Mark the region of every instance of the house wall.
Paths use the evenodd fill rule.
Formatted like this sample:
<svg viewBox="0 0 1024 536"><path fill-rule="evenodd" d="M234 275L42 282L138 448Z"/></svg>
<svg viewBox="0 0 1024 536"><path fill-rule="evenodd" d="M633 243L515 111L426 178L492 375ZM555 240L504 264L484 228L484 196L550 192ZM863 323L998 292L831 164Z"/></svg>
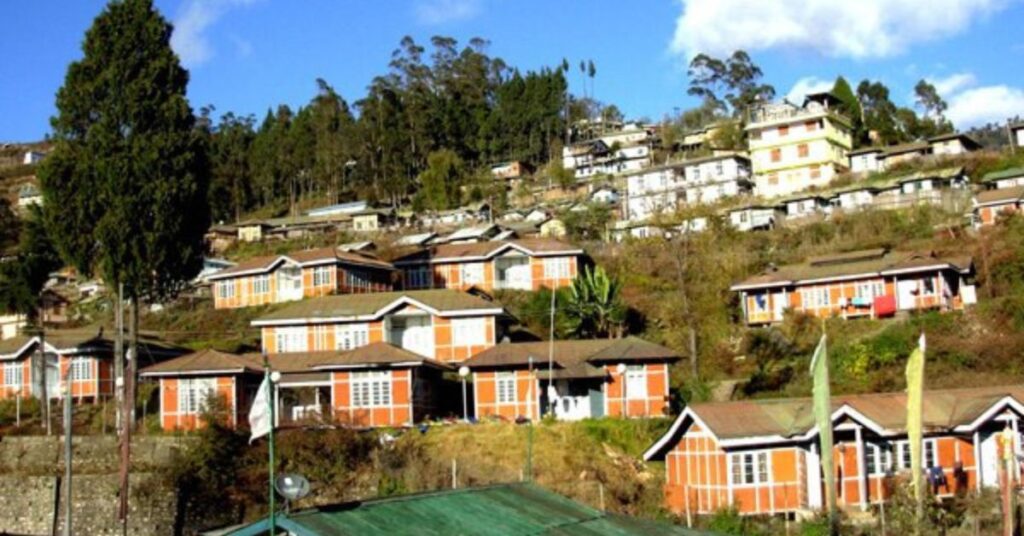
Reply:
<svg viewBox="0 0 1024 536"><path fill-rule="evenodd" d="M316 267L302 267L303 298L308 298L340 293L350 294L372 292L385 292L393 290L393 286L390 282L390 271L370 268L351 268L346 265L330 265L328 282L314 286L314 271ZM269 292L257 294L254 289L254 282L258 276L251 275L215 281L213 283L214 308L219 309L256 306L289 301L278 295L277 269L265 274L269 280ZM350 270L356 270L368 275L373 281L365 288L354 288L346 284L345 275ZM234 285L234 296L225 298L220 296L220 285Z"/></svg>
<svg viewBox="0 0 1024 536"><path fill-rule="evenodd" d="M606 406L605 415L616 417L661 417L669 415L671 411L669 396L669 384L668 365L664 363L644 363L647 379L647 392L645 397L637 398L625 389L626 403L623 403L623 385L625 378L616 371L617 363L611 363L604 366L610 378L605 384L605 402Z"/></svg>
<svg viewBox="0 0 1024 536"><path fill-rule="evenodd" d="M433 288L444 288L464 291L475 288L488 292L495 290L496 278L495 258L485 261L439 263L430 265L432 270ZM559 256L529 257L531 280L530 285L532 290L538 290L543 287L549 288L553 287L558 288L570 286L577 275L579 270L579 257L575 255ZM569 270L569 277L546 278L544 267L546 259L556 260L563 259L568 262ZM462 270L465 265L483 265L483 280L479 282L467 281L463 278ZM425 288L420 286L413 285L409 273L417 269L419 265L407 267L403 271L403 279L405 283L405 288L411 290Z"/></svg>
<svg viewBox="0 0 1024 536"><path fill-rule="evenodd" d="M363 427L409 426L413 424L412 384L412 370L408 368L389 370L391 377L391 404L373 407L356 407L352 405L351 373L346 371L331 373L331 379L333 417L341 423L352 426Z"/></svg>
<svg viewBox="0 0 1024 536"><path fill-rule="evenodd" d="M63 356L59 357L59 372L62 385L64 380L68 375L68 369L74 357L87 357L90 369L89 379L71 379L71 396L76 399L89 398L94 400L98 397L109 397L114 395L113 376L113 362L109 359L102 359L90 356Z"/></svg>
<svg viewBox="0 0 1024 536"><path fill-rule="evenodd" d="M481 371L473 373L473 387L474 414L477 419L482 419L490 417L498 417L508 420L513 420L519 417L523 417L535 420L539 419L540 409L540 382L527 370L515 370L516 386L516 401L512 403L499 403L497 399L496 376L496 371Z"/></svg>
<svg viewBox="0 0 1024 536"><path fill-rule="evenodd" d="M469 318L483 318L484 333L482 337L484 344L466 344L453 338L451 319L433 315L432 320L434 340L434 352L432 356L428 356L443 362L461 362L495 345L497 333L496 318L492 316L468 317ZM384 320L369 322L347 322L301 326L296 326L305 331L306 347L308 352L323 351L333 351L338 349L337 326L366 324L368 329L368 344L388 341ZM263 350L268 354L284 353L277 347L276 335L278 327L262 327L261 332Z"/></svg>
<svg viewBox="0 0 1024 536"><path fill-rule="evenodd" d="M965 306L959 288L951 289L952 298L948 300L943 297L944 288L947 284L946 279L936 271L923 273L883 277L872 277L836 282L780 288L770 288L760 292L744 291L742 296L748 324L763 324L781 321L783 310L788 309L822 318L840 316L846 318L864 316L876 317L872 301L867 307L853 305L852 300L857 294L859 284L881 285L883 296L896 296L898 310L952 309L961 310ZM898 294L898 281L916 281L919 291L923 293L925 280L931 280L934 294L917 294L911 303L903 302ZM828 296L828 305L805 302L804 292L810 293L824 288ZM758 294L763 296L764 307L758 307ZM847 302L845 306L840 305L842 298ZM953 279L959 280L959 275L951 275Z"/></svg>
<svg viewBox="0 0 1024 536"><path fill-rule="evenodd" d="M710 514L722 508L732 506L742 514L770 514L798 510L807 503L805 453L796 447L773 448L761 451L745 450L733 452L766 452L768 456L768 481L755 484L730 484L730 453L721 448L713 436L694 423L670 452L666 456L666 474L665 497L666 506L675 514Z"/></svg>
<svg viewBox="0 0 1024 536"><path fill-rule="evenodd" d="M7 386L6 373L6 367L9 361L0 362L0 392L0 400L8 399L12 399L18 396L25 398L32 396L33 375L32 374L32 361L29 357L19 361L22 377L22 382L19 387Z"/></svg>
<svg viewBox="0 0 1024 536"><path fill-rule="evenodd" d="M1018 212L1022 209L1017 201L1012 201L1004 204L994 205L990 205L978 208L975 210L977 221L980 225L985 226L996 224L1000 215L1007 215Z"/></svg>
<svg viewBox="0 0 1024 536"><path fill-rule="evenodd" d="M200 414L180 412L178 403L179 389L179 378L162 378L159 380L160 416L161 428L166 431L187 430L194 430L200 428L204 425ZM237 425L237 408L239 400L237 382L235 376L215 376L217 393L226 404L231 426Z"/></svg>
<svg viewBox="0 0 1024 536"><path fill-rule="evenodd" d="M752 124L748 128L751 132L750 140L751 162L756 184L756 193L766 198L785 195L803 190L812 186L823 186L829 183L839 170L847 166L847 152L853 146L849 130L827 116L797 116L791 121L763 127ZM777 151L779 159L772 158Z"/></svg>

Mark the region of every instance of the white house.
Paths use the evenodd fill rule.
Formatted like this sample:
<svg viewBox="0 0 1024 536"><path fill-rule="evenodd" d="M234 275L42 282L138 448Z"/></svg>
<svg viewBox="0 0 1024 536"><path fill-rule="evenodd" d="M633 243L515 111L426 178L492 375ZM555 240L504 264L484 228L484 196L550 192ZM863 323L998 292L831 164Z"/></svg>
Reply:
<svg viewBox="0 0 1024 536"><path fill-rule="evenodd" d="M990 189L1001 189L1019 186L1024 186L1024 167L1018 167L1005 170L987 173L980 182L986 187Z"/></svg>
<svg viewBox="0 0 1024 536"><path fill-rule="evenodd" d="M859 174L863 174L882 171L884 169L881 158L883 152L881 148L877 147L869 147L848 152L849 160L849 166L852 173Z"/></svg>
<svg viewBox="0 0 1024 536"><path fill-rule="evenodd" d="M602 174L609 175L617 175L643 169L650 164L650 147L648 141L622 141L630 138L616 139L615 135L607 135L605 137L576 144L563 148L563 168L574 170L575 178L580 179ZM641 131L647 139L646 131Z"/></svg>
<svg viewBox="0 0 1024 536"><path fill-rule="evenodd" d="M815 194L799 194L786 199L781 203L785 206L786 219L796 219L809 217L819 215L829 215L831 206L829 202L825 197Z"/></svg>
<svg viewBox="0 0 1024 536"><path fill-rule="evenodd" d="M978 142L968 135L961 133L950 133L929 138L928 142L931 147L931 153L937 156L951 156L979 150L982 146Z"/></svg>
<svg viewBox="0 0 1024 536"><path fill-rule="evenodd" d="M23 164L27 165L36 164L42 161L45 157L46 153L38 151L26 151L23 158Z"/></svg>
<svg viewBox="0 0 1024 536"><path fill-rule="evenodd" d="M658 214L674 212L683 205L706 204L714 203L726 198L751 192L749 159L739 154L733 153L688 160L654 168L628 176L626 182L627 189L624 215L627 220L643 220Z"/></svg>
<svg viewBox="0 0 1024 536"><path fill-rule="evenodd" d="M785 218L785 214L779 207L766 205L748 205L731 209L728 212L728 221L733 227L740 231L769 230L773 228Z"/></svg>
<svg viewBox="0 0 1024 536"><path fill-rule="evenodd" d="M1015 141L1016 147L1020 148L1024 148L1024 122L1017 122L1019 123L1010 124L1009 127L1011 131L1013 138Z"/></svg>

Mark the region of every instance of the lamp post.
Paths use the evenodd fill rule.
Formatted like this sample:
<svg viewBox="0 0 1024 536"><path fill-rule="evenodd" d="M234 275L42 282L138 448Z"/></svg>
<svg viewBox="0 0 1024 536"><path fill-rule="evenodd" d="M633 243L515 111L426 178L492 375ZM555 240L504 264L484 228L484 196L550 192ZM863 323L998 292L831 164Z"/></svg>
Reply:
<svg viewBox="0 0 1024 536"><path fill-rule="evenodd" d="M628 402L626 390L626 376L627 366L623 363L617 364L616 370L619 375L622 386L621 390L622 396L622 411L624 417L628 417Z"/></svg>
<svg viewBox="0 0 1024 536"><path fill-rule="evenodd" d="M462 387L463 410L463 414L464 420L468 422L468 413L467 392L466 379L470 373L470 369L465 366L461 366L458 371L458 373L461 379Z"/></svg>

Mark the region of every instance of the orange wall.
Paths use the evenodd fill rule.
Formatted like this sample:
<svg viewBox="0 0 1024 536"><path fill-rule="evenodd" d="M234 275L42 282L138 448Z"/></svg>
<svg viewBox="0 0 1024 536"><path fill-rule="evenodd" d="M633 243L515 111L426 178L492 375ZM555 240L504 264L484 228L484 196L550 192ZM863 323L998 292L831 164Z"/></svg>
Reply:
<svg viewBox="0 0 1024 536"><path fill-rule="evenodd" d="M111 360L89 357L90 369L90 379L71 381L72 397L77 399L85 397L94 398L98 395L104 397L112 396L114 392L112 379L113 373L113 364ZM72 361L72 356L60 356L59 363L60 377L62 381L68 377L68 368Z"/></svg>
<svg viewBox="0 0 1024 536"><path fill-rule="evenodd" d="M215 281L213 283L214 307L218 309L264 305L284 301L277 298L277 269L268 273L269 279L269 292L258 294L254 293L254 281L257 276L251 275ZM393 290L393 284L378 282L371 283L368 289L354 288L347 286L344 281L346 270L345 264L330 265L328 283L317 286L313 285L313 274L316 267L302 267L303 297L316 297L339 293L387 292ZM218 291L218 285L230 284L235 286L235 296L230 298L221 298ZM358 269L379 276L382 281L390 281L390 271L362 267Z"/></svg>
<svg viewBox="0 0 1024 536"><path fill-rule="evenodd" d="M539 402L540 392L539 381L526 370L514 370L516 381L516 403L497 403L496 375L494 371L473 372L473 384L475 407L474 415L479 419L490 417L498 417L509 420L513 420L519 417L526 417L534 420L539 418Z"/></svg>
<svg viewBox="0 0 1024 536"><path fill-rule="evenodd" d="M332 400L335 419L344 424L360 427L375 427L408 426L413 424L412 384L412 370L407 368L391 370L391 404L386 406L367 408L359 408L351 406L351 393L349 384L350 372L332 372Z"/></svg>
<svg viewBox="0 0 1024 536"><path fill-rule="evenodd" d="M185 430L194 430L204 425L198 413L183 414L178 412L179 378L162 378L159 382L160 410L161 428L166 431ZM236 378L232 376L216 376L217 393L226 402L230 420L230 425L236 426L238 417L236 408L238 387Z"/></svg>
<svg viewBox="0 0 1024 536"><path fill-rule="evenodd" d="M637 399L629 395L628 390L625 394L629 397L627 401L625 416L630 417L662 417L670 414L668 365L664 363L649 363L645 365L647 373L647 398ZM623 388L624 378L616 370L617 364L606 364L605 368L611 380L606 383L605 395L606 411L606 416L623 416Z"/></svg>
<svg viewBox="0 0 1024 536"><path fill-rule="evenodd" d="M451 262L432 264L433 288L445 288L459 290L467 290L474 287L489 292L495 290L495 280L496 274L495 259L484 261ZM576 255L562 257L529 257L530 265L532 290L538 290L543 287L552 288L561 288L571 285L579 270L579 259ZM545 279L543 264L545 258L553 259L558 258L569 258L569 278ZM462 264L484 264L484 280L476 284L467 283L461 279L461 268ZM403 271L403 280L407 289L422 288L409 285L409 280ZM405 269L412 270L418 268L414 266Z"/></svg>
<svg viewBox="0 0 1024 536"><path fill-rule="evenodd" d="M988 206L977 209L981 225L991 225L996 223L1000 214L1011 214L1020 210L1019 205L1015 202L1010 202L1005 204Z"/></svg>
<svg viewBox="0 0 1024 536"><path fill-rule="evenodd" d="M22 383L20 388L6 387L4 381L0 381L0 400L13 398L19 395L23 398L32 397L32 359L26 358L21 362L22 374ZM0 364L0 380L3 380L4 370L4 364Z"/></svg>

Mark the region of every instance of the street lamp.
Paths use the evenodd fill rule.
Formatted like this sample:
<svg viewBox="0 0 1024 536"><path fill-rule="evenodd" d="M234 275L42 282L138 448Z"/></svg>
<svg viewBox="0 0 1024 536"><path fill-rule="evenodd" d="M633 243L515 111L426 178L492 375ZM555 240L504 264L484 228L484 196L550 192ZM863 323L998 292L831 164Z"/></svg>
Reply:
<svg viewBox="0 0 1024 536"><path fill-rule="evenodd" d="M466 379L470 373L470 369L466 366L462 366L458 369L458 373L461 379L462 387L463 409L464 421L468 421L468 413L467 392Z"/></svg>
<svg viewBox="0 0 1024 536"><path fill-rule="evenodd" d="M617 364L616 370L619 375L622 385L621 389L622 397L623 416L628 418L628 403L626 389L626 376L627 366L623 363Z"/></svg>

